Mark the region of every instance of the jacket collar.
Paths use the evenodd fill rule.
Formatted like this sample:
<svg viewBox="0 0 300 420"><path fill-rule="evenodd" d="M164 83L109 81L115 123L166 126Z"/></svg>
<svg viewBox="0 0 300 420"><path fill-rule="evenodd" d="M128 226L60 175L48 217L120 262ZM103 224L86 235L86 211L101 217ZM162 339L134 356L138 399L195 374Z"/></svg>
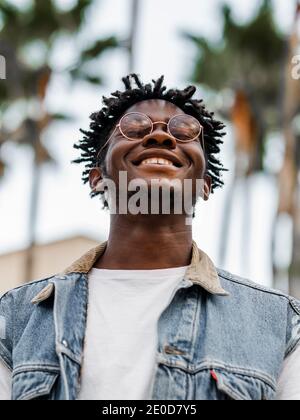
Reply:
<svg viewBox="0 0 300 420"><path fill-rule="evenodd" d="M192 242L192 256L190 265L187 270L185 278L192 281L192 283L200 286L212 294L216 295L225 296L230 295L222 288L216 268L211 260L205 252L199 249L195 241ZM99 257L103 254L107 244L107 241L101 243L87 252L58 275L63 276L73 273L78 273L87 274L91 269Z"/></svg>

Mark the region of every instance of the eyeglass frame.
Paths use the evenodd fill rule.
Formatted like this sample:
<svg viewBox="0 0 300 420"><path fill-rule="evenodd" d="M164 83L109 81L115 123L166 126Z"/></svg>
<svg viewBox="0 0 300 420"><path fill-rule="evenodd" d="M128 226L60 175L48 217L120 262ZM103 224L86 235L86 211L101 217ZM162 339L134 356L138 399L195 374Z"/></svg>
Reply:
<svg viewBox="0 0 300 420"><path fill-rule="evenodd" d="M115 127L108 139L98 152L96 156L96 159L98 159L99 155L104 148L108 143L111 138L115 132L116 129L120 129L119 130L123 137L131 141L139 141L143 140L145 136L143 138L139 139L134 139L129 137L124 134L121 128L121 125L122 119L131 114L139 114L144 116L148 118L152 125L150 133L146 135L148 135L152 134L154 125L157 124L163 124L167 125L168 134L174 139L178 142L183 143L189 143L199 138L199 137L201 133L202 140L202 145L200 140L199 142L202 147L205 156L204 134L204 128L196 118L188 114L177 114L170 118L168 122L162 121L157 121L153 122L149 116L143 113L139 112L132 111L127 113L122 116L119 122ZM172 135L169 129L169 124L172 119L178 116L182 116L183 115L187 115L193 118L199 123L200 129L198 135L191 139L187 140L181 140L177 138Z"/></svg>

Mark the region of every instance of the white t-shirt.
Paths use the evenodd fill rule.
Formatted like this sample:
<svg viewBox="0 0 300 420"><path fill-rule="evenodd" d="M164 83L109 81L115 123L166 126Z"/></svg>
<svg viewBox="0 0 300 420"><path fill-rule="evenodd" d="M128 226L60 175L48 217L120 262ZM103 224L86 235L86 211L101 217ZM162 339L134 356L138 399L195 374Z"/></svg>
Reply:
<svg viewBox="0 0 300 420"><path fill-rule="evenodd" d="M155 374L155 357L157 346L157 322L163 310L167 307L176 291L176 287L183 278L187 267L149 270L110 270L93 268L89 274L89 302L80 392L78 398L84 400L90 399L101 400L128 400L151 399L153 381ZM277 400L300 400L300 346L285 360L278 384ZM11 399L11 372L0 362L0 400L6 400Z"/></svg>
<svg viewBox="0 0 300 420"><path fill-rule="evenodd" d="M157 346L157 321L162 312L167 306L177 286L184 276L187 266L168 269L140 270L121 270L91 269L89 277L89 300L86 337L83 362L81 387L78 399L117 400L127 400L150 399L155 365L155 358Z"/></svg>

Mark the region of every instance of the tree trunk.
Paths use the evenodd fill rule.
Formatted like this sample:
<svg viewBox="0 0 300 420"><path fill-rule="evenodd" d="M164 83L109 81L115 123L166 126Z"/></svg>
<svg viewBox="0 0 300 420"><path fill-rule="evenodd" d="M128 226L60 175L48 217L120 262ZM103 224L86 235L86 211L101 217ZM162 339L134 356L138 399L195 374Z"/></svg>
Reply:
<svg viewBox="0 0 300 420"><path fill-rule="evenodd" d="M292 260L289 271L289 293L298 299L300 299L300 187L298 184L295 200L296 200L295 211L293 221L293 247Z"/></svg>
<svg viewBox="0 0 300 420"><path fill-rule="evenodd" d="M30 204L28 224L28 232L29 242L25 257L24 282L32 281L34 277L34 252L36 240L36 230L38 210L39 197L40 187L40 175L41 167L39 157L39 153L40 143L38 138L35 138L33 147L34 157L32 171L32 177L30 197Z"/></svg>
<svg viewBox="0 0 300 420"><path fill-rule="evenodd" d="M128 67L129 73L131 73L135 71L135 51L137 35L138 24L139 12L139 8L141 0L131 0L131 7L130 26L129 47L128 46L129 52L129 56Z"/></svg>
<svg viewBox="0 0 300 420"><path fill-rule="evenodd" d="M232 210L236 188L237 178L235 174L231 185L228 189L227 194L225 197L225 201L224 206L221 217L221 229L219 241L218 263L221 267L225 266L227 253L227 249L229 234L229 229L231 224L231 220Z"/></svg>

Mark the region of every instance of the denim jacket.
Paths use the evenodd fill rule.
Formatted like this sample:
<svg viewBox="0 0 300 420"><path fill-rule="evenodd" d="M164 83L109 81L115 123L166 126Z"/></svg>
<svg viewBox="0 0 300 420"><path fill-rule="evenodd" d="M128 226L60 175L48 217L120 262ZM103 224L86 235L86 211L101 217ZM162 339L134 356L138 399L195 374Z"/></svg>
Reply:
<svg viewBox="0 0 300 420"><path fill-rule="evenodd" d="M157 400L270 400L275 398L277 381L284 358L296 348L300 341L300 302L280 292L266 288L217 268L206 254L193 241L192 260L183 279L175 291L169 304L160 316L157 327L158 335L156 362L152 399ZM0 301L0 358L12 373L12 398L18 400L40 399L75 400L80 388L80 378L83 355L88 303L88 287L87 274L106 247L105 241L89 251L61 273L23 285L4 294Z"/></svg>

